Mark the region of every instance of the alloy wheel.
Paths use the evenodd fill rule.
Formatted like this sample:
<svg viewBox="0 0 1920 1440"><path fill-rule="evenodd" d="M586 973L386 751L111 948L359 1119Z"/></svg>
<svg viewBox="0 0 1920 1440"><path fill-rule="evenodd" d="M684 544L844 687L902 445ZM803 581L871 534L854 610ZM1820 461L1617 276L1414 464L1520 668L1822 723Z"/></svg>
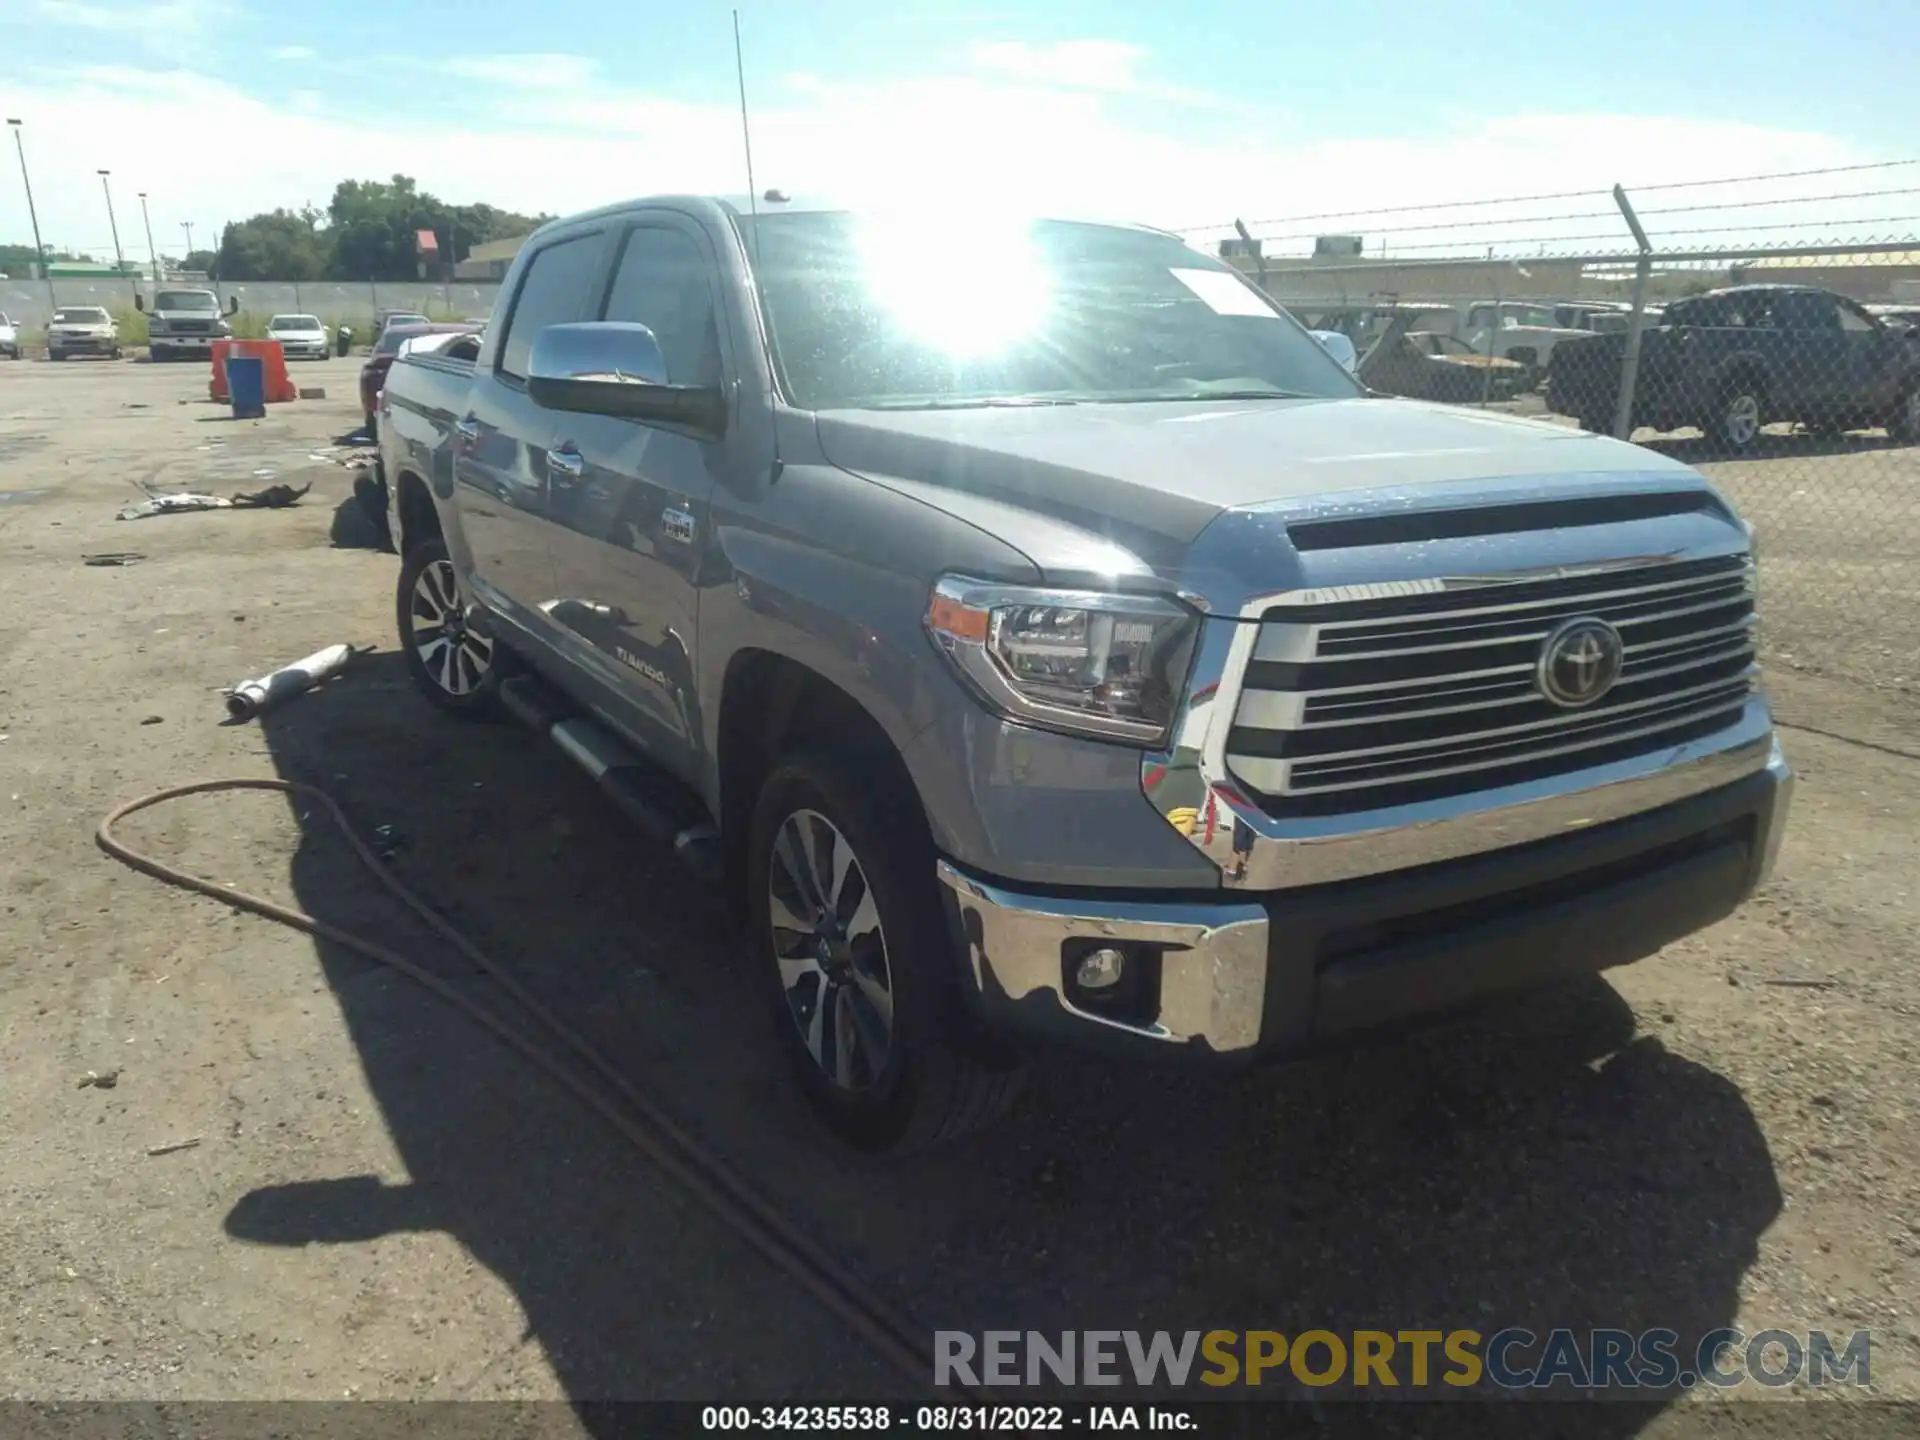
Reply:
<svg viewBox="0 0 1920 1440"><path fill-rule="evenodd" d="M872 1087L884 1071L893 1041L894 995L885 939L874 897L851 843L833 823L815 810L803 809L789 814L775 834L768 874L772 943L788 1011L814 1063L837 1088L855 1093Z"/></svg>
<svg viewBox="0 0 1920 1440"><path fill-rule="evenodd" d="M470 628L459 597L457 579L451 562L441 558L424 566L416 579L410 603L411 642L427 674L447 693L461 697L472 693L486 677L493 660L493 641Z"/></svg>
<svg viewBox="0 0 1920 1440"><path fill-rule="evenodd" d="M1741 392L1731 397L1727 404L1723 420L1725 437L1730 444L1742 447L1752 442L1762 426L1759 399L1751 393Z"/></svg>

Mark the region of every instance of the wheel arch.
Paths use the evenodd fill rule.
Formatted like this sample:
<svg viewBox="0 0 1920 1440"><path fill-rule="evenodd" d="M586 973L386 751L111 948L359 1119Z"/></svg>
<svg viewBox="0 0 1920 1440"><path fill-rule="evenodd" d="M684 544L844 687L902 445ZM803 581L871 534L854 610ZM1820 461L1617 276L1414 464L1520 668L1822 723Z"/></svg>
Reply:
<svg viewBox="0 0 1920 1440"><path fill-rule="evenodd" d="M393 514L396 526L395 547L403 556L411 544L426 538L445 538L444 530L427 481L415 470L402 468L394 481Z"/></svg>
<svg viewBox="0 0 1920 1440"><path fill-rule="evenodd" d="M724 673L717 726L718 811L730 884L744 875L744 849L749 820L763 779L784 755L811 743L857 756L883 790L913 809L914 824L927 826L925 811L906 760L888 729L850 692L819 671L787 655L763 648L744 648L731 655Z"/></svg>

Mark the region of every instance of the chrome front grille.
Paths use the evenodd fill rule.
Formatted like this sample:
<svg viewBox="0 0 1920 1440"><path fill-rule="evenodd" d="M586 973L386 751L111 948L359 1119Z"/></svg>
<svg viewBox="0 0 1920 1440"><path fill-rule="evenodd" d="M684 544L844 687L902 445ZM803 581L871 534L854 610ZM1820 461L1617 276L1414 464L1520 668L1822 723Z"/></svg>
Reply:
<svg viewBox="0 0 1920 1440"><path fill-rule="evenodd" d="M1580 574L1498 580L1413 582L1361 593L1335 590L1265 612L1227 743L1229 769L1276 814L1328 814L1437 797L1582 768L1684 742L1734 723L1752 690L1756 673L1753 570L1747 555L1691 561L1631 563ZM1563 710L1542 696L1534 678L1543 642L1559 623L1591 615L1616 627L1626 646L1621 673L1609 693L1585 709Z"/></svg>

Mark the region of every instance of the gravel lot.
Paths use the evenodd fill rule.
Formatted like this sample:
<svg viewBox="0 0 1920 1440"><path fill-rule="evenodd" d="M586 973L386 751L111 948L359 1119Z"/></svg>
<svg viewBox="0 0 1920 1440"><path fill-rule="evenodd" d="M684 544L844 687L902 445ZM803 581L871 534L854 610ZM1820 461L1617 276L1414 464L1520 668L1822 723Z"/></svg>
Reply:
<svg viewBox="0 0 1920 1440"><path fill-rule="evenodd" d="M542 1077L399 978L307 938L129 873L93 847L97 820L118 801L189 778L284 775L331 789L365 833L386 825L397 870L801 1222L930 1328L1629 1327L1872 1330L1875 1392L1920 1402L1920 1061L1915 1058L1920 762L1813 732L1786 735L1803 783L1777 880L1738 916L1629 970L1342 1057L1222 1080L1045 1057L1013 1122L965 1146L899 1163L836 1150L790 1090L720 907L623 826L568 762L516 728L457 725L415 697L391 648L394 559L370 549L346 512L351 473L310 453L356 422L352 360L300 367L331 396L237 423L206 401L200 366L0 365L0 1106L0 1398L869 1398L901 1389L860 1344ZM1773 643L1824 667L1781 676L1788 713L1831 732L1911 736L1911 711L1825 662L1843 633L1785 625L1774 599L1810 567L1865 562L1848 532L1822 538L1858 457L1839 453L1714 467L1729 490L1761 511ZM363 883L344 847L269 794L195 798L130 823L133 836L176 862L435 956ZM221 725L219 687L340 640L384 647L336 683L249 726ZM113 520L135 487L254 489L267 473L314 489L297 509ZM1552 1431L1595 1436L1690 1432L1704 1413L1700 1401L1584 1407ZM1893 577L1912 634L1915 531L1886 535L1864 585ZM1889 1432L1914 1411L1821 1406L1795 1433ZM82 564L102 551L145 552L125 569ZM462 963L433 961L484 995Z"/></svg>

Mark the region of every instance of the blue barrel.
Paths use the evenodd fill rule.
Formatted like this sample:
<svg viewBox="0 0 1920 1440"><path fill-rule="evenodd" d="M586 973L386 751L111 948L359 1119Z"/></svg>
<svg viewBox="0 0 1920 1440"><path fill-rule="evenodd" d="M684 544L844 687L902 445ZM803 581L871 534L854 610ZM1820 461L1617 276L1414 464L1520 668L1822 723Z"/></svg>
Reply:
<svg viewBox="0 0 1920 1440"><path fill-rule="evenodd" d="M264 360L258 357L228 354L226 369L233 419L261 418L265 413L264 391L265 369Z"/></svg>

